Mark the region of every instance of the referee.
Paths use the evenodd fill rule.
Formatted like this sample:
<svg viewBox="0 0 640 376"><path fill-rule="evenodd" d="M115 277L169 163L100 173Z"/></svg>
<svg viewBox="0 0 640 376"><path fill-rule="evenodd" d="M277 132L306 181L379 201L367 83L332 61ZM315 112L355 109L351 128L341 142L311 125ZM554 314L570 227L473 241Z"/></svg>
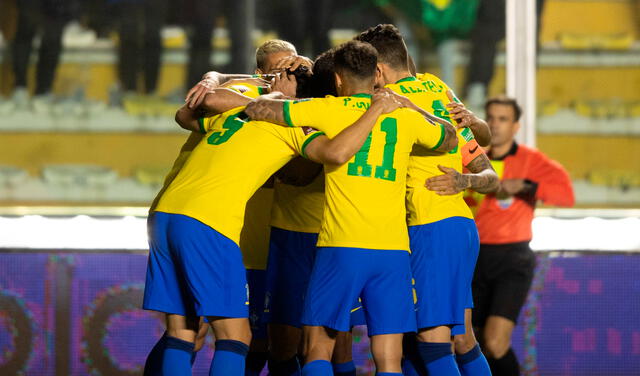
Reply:
<svg viewBox="0 0 640 376"><path fill-rule="evenodd" d="M517 143L514 138L520 126L521 108L513 98L498 97L487 100L485 109L492 136L489 154L492 164L500 179L500 187L496 193L484 196L477 194L471 196L468 203L477 208L475 219L480 237L480 250L473 281L473 294L474 300L473 323L494 376L509 375L519 375L519 365L511 346L511 336L521 309L525 302L533 277L535 265L535 257L529 246L532 235L531 225L536 203L542 201L547 204L568 207L574 205L574 195L569 175L563 167L537 150Z"/></svg>

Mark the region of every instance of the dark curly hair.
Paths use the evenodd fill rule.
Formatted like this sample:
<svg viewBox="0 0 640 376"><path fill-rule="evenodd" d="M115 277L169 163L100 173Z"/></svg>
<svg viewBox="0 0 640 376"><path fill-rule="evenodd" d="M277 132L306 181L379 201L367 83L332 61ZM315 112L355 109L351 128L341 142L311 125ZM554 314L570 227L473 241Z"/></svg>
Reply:
<svg viewBox="0 0 640 376"><path fill-rule="evenodd" d="M369 28L358 35L353 39L371 44L378 52L380 62L388 65L392 68L398 70L408 70L408 52L402 36L397 27L391 24L377 24L379 25Z"/></svg>
<svg viewBox="0 0 640 376"><path fill-rule="evenodd" d="M319 55L316 59L313 66L313 74L310 97L323 97L327 95L332 95L336 97L337 93L335 85L334 72L335 72L334 61L335 49L331 49Z"/></svg>
<svg viewBox="0 0 640 376"><path fill-rule="evenodd" d="M376 50L369 44L358 41L349 41L337 47L334 53L334 60L335 70L339 75L361 80L374 79L377 66L378 54Z"/></svg>

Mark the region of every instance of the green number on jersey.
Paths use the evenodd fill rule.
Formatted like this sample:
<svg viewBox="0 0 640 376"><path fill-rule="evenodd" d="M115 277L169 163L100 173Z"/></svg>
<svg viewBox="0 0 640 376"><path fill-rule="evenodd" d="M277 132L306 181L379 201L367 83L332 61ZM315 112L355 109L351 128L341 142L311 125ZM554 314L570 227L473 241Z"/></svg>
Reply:
<svg viewBox="0 0 640 376"><path fill-rule="evenodd" d="M223 132L213 132L207 139L208 144L215 145L219 145L229 140L237 131L241 129L246 121L246 116L243 111L237 114L226 119L222 126L226 130Z"/></svg>
<svg viewBox="0 0 640 376"><path fill-rule="evenodd" d="M348 164L348 175L353 176L357 176L370 177L372 170L372 166L367 163L368 155L370 149L372 134L370 132L367 138L359 151L355 155L355 161Z"/></svg>
<svg viewBox="0 0 640 376"><path fill-rule="evenodd" d="M381 131L386 133L382 164L376 167L374 178L392 181L395 181L396 175L396 170L393 166L394 157L397 140L397 120L394 118L385 118L381 124ZM370 132L368 136L360 150L356 153L354 161L348 164L348 169L347 174L351 176L371 177L372 170L372 166L367 162L371 145L371 140L372 136Z"/></svg>
<svg viewBox="0 0 640 376"><path fill-rule="evenodd" d="M432 104L433 114L436 116L451 122L450 113L449 113L441 100L434 100Z"/></svg>
<svg viewBox="0 0 640 376"><path fill-rule="evenodd" d="M376 167L375 174L375 178L392 181L395 181L396 175L396 170L393 166L395 148L397 141L397 120L393 118L385 118L381 124L381 130L386 133L382 164Z"/></svg>

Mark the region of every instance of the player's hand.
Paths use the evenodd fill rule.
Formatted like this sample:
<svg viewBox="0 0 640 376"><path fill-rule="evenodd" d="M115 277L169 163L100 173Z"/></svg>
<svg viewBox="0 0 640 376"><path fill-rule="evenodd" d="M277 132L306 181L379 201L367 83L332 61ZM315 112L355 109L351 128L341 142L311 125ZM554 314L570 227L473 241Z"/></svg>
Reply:
<svg viewBox="0 0 640 376"><path fill-rule="evenodd" d="M291 56L285 57L279 60L274 67L274 70L279 70L283 71L287 70L294 71L301 66L306 66L311 74L312 72L313 61L307 57L298 55Z"/></svg>
<svg viewBox="0 0 640 376"><path fill-rule="evenodd" d="M402 107L413 108L415 105L409 98L398 93L388 88L385 88L381 89L377 89L379 90L383 90L387 92L392 97L397 101L402 104Z"/></svg>
<svg viewBox="0 0 640 376"><path fill-rule="evenodd" d="M382 114L386 114L404 106L395 96L391 95L392 92L388 89L379 89L373 94L372 98L371 107L376 108L380 110Z"/></svg>
<svg viewBox="0 0 640 376"><path fill-rule="evenodd" d="M500 181L500 185L498 190L496 193L496 197L500 199L507 198L515 195L521 192L525 187L525 179L505 179Z"/></svg>
<svg viewBox="0 0 640 376"><path fill-rule="evenodd" d="M199 82L189 90L184 101L188 104L188 108L193 109L199 106L203 102L205 97L208 92L215 88L219 86L219 82L211 75L206 74L200 82Z"/></svg>
<svg viewBox="0 0 640 376"><path fill-rule="evenodd" d="M452 119L456 121L456 128L466 128L471 126L476 123L480 120L474 113L469 110L461 103L457 102L454 94L451 90L447 90L446 94L450 101L446 106L448 111L450 114Z"/></svg>
<svg viewBox="0 0 640 376"><path fill-rule="evenodd" d="M271 90L280 92L289 97L294 98L296 97L297 87L297 83L296 79L294 75L287 74L286 72L278 73L271 84Z"/></svg>
<svg viewBox="0 0 640 376"><path fill-rule="evenodd" d="M454 169L440 165L437 167L445 174L429 178L425 182L425 187L439 195L453 195L461 192L468 188L470 183L468 178Z"/></svg>

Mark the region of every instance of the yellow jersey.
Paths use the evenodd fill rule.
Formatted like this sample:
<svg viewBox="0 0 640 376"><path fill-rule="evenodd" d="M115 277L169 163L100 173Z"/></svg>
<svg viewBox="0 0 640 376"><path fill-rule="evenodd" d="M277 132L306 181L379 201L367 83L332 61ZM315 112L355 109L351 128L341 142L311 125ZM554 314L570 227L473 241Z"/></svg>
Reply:
<svg viewBox="0 0 640 376"><path fill-rule="evenodd" d="M240 234L240 239L239 243L243 256L243 261L246 268L249 269L266 270L269 246L270 229L269 225L271 209L275 189L262 187L258 189L248 201L246 205L244 219L244 225Z"/></svg>
<svg viewBox="0 0 640 376"><path fill-rule="evenodd" d="M295 186L278 182L274 183L274 198L271 216L271 226L291 231L310 233L319 233L321 225L325 199L324 186L324 174L321 172L308 186Z"/></svg>
<svg viewBox="0 0 640 376"><path fill-rule="evenodd" d="M304 142L322 133L309 129L290 129L269 123L248 120L243 112L244 106L226 112L220 115L199 120L201 128L206 133L199 144L195 147L179 172L162 195L155 210L162 212L186 215L206 224L238 244L244 221L246 203L256 191L272 174L294 157L300 153Z"/></svg>
<svg viewBox="0 0 640 376"><path fill-rule="evenodd" d="M483 152L475 140L472 132L467 127L457 130L458 146L447 153L437 152L415 148L409 161L406 194L409 226L427 224L455 216L473 218L471 211L463 199L463 192L453 195L441 196L425 187L425 179L444 174L438 169L438 165L452 168L461 173L463 166L469 163L476 157ZM433 75L425 73L417 76L421 79L413 77L408 77L397 82L386 86L392 90L411 99L415 104L441 118L451 121L445 104L450 103L445 91L450 90L445 83Z"/></svg>
<svg viewBox="0 0 640 376"><path fill-rule="evenodd" d="M149 212L153 212L155 209L160 198L169 185L177 175L192 151L201 140L203 136L203 133L194 132L190 132L190 134L181 148L178 156L164 180L163 185L151 204ZM243 83L244 84L238 84L223 86L242 94L252 98L256 98L262 94L263 89L257 86Z"/></svg>
<svg viewBox="0 0 640 376"><path fill-rule="evenodd" d="M405 203L406 171L410 152L415 142L427 148L436 148L443 142L445 135L444 127L427 121L417 112L404 108L380 117L362 147L351 160L343 165L325 165L325 185L326 199L318 245L324 247L345 247L390 250L409 250ZM284 118L290 126L309 126L324 131L330 139L360 118L371 104L371 94L358 94L346 97L330 97L284 102Z"/></svg>

